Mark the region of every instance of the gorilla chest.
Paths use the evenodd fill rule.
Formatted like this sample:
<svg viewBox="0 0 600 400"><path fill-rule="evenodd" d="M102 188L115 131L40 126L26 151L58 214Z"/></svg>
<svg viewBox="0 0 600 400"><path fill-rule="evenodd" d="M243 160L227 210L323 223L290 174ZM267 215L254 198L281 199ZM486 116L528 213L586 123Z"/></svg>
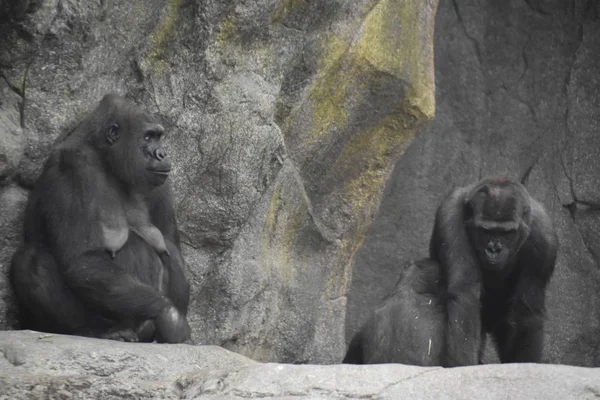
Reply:
<svg viewBox="0 0 600 400"><path fill-rule="evenodd" d="M118 252L122 249L129 240L132 232L138 236L158 254L167 253L165 242L162 234L159 229L150 222L150 216L147 208L142 200L137 198L133 198L122 202L117 206L106 208L99 210L99 227L101 242L108 253L114 258Z"/></svg>

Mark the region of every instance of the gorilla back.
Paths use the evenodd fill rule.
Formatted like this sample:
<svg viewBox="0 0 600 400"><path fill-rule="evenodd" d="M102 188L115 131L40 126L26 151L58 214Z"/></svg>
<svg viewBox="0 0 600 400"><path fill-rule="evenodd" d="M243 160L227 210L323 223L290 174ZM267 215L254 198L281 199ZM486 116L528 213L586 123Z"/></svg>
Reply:
<svg viewBox="0 0 600 400"><path fill-rule="evenodd" d="M403 271L394 292L388 296L369 318L362 328L353 338L343 362L353 364L397 363L427 366L442 365L443 348L444 344L445 314L443 287L441 283L441 270L437 262L429 259L423 259L408 264Z"/></svg>
<svg viewBox="0 0 600 400"><path fill-rule="evenodd" d="M20 307L22 328L52 332L133 341L183 342L189 338L190 330L186 317L189 299L189 286L184 274L184 267L168 178L171 163L160 143L165 129L124 97L108 94L79 126L56 144L29 197L25 215L23 244L13 257L11 265L11 281Z"/></svg>

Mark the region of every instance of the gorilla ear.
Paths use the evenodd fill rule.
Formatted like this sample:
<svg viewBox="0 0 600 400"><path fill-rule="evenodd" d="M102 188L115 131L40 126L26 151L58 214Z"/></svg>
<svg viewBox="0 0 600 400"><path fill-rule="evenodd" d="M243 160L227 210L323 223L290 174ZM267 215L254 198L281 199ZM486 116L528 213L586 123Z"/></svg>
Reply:
<svg viewBox="0 0 600 400"><path fill-rule="evenodd" d="M107 135L106 133L106 138L109 144L112 145L119 140L119 126L116 124L112 124L108 130Z"/></svg>

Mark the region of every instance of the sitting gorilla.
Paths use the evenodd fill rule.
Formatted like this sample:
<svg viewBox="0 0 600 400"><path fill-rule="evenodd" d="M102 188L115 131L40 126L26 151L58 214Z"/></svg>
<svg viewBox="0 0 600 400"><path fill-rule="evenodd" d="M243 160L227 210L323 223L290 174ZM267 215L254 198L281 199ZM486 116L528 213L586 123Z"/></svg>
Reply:
<svg viewBox="0 0 600 400"><path fill-rule="evenodd" d="M24 243L12 259L11 280L20 307L22 328L127 341L153 341L179 343L190 338L190 329L186 317L189 299L189 286L184 274L184 267L169 185L166 181L172 165L160 143L165 129L123 97L107 94L93 112L73 131L55 146L29 198L24 220Z"/></svg>
<svg viewBox="0 0 600 400"><path fill-rule="evenodd" d="M394 293L387 297L352 340L344 362L349 363L398 363L428 366L460 366L477 364L481 359L486 333L490 333L495 340L501 362L539 362L542 357L545 290L554 269L557 251L557 237L544 207L532 198L519 182L503 178L485 179L472 186L457 189L447 197L437 211L430 246L430 258L412 263L404 270Z"/></svg>

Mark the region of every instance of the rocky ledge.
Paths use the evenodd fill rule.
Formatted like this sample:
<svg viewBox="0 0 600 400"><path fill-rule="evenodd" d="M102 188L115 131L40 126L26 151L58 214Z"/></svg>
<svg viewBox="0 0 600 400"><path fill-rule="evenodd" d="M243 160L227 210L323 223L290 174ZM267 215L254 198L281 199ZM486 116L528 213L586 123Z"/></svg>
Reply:
<svg viewBox="0 0 600 400"><path fill-rule="evenodd" d="M0 399L172 399L176 398L231 399L254 398L283 399L359 399L526 399L600 399L600 369L534 364L490 365L450 369L417 367L391 364L366 366L338 365L300 365L260 363L216 346L166 345L127 343L26 331L5 331L0 333Z"/></svg>

